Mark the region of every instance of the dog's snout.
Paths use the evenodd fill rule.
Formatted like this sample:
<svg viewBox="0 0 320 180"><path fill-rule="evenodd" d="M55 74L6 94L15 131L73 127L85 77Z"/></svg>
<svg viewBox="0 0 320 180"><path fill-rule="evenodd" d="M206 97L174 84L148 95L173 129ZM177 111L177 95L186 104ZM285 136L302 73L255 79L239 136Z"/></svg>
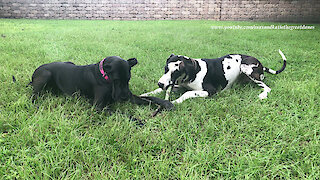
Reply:
<svg viewBox="0 0 320 180"><path fill-rule="evenodd" d="M158 81L158 85L162 90L164 86L164 84L160 82L159 82Z"/></svg>
<svg viewBox="0 0 320 180"><path fill-rule="evenodd" d="M124 96L120 97L121 100L124 101L128 100L128 96Z"/></svg>
<svg viewBox="0 0 320 180"><path fill-rule="evenodd" d="M130 97L132 95L130 91L127 93L121 94L123 95L119 98L123 101L127 101Z"/></svg>

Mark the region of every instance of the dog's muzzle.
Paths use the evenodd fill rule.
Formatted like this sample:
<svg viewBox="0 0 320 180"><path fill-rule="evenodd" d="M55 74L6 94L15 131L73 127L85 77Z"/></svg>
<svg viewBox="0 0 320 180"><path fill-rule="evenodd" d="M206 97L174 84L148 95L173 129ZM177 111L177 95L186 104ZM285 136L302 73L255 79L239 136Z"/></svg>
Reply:
<svg viewBox="0 0 320 180"><path fill-rule="evenodd" d="M174 85L174 83L171 83L166 86L162 83L160 82L158 82L159 89L160 88L164 90L167 90L169 87Z"/></svg>

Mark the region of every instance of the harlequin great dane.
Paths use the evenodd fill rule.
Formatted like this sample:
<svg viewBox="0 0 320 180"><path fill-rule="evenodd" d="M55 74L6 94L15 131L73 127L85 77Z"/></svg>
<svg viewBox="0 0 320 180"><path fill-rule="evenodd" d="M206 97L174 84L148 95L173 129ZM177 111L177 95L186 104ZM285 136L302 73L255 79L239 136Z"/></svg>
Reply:
<svg viewBox="0 0 320 180"><path fill-rule="evenodd" d="M280 49L279 52L283 60L283 65L281 69L277 71L264 67L255 57L239 54L231 54L215 59L194 59L184 56L171 54L166 63L164 75L159 79L158 84L159 88L151 92L140 95L143 96L159 93L171 86L178 88L182 87L188 89L181 97L171 102L180 103L187 99L197 97L205 97L213 95L218 91L228 89L237 79L242 74L250 80L254 82L258 85L263 88L263 92L259 96L260 99L265 99L271 90L263 81L264 77L264 71L273 74L278 74L284 70L286 66L286 58Z"/></svg>

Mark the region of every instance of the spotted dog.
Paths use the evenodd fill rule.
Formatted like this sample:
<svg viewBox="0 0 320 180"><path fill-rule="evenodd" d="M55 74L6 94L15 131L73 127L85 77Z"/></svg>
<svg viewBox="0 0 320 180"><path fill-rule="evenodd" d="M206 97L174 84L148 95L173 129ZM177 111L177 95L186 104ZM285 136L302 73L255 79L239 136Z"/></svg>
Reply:
<svg viewBox="0 0 320 180"><path fill-rule="evenodd" d="M279 52L283 60L283 65L281 69L277 71L264 67L255 57L239 54L231 54L215 59L194 59L184 56L171 54L166 63L164 75L159 79L158 84L159 88L151 92L140 95L143 96L159 93L171 86L178 88L182 87L188 89L181 97L171 102L174 103L180 103L187 99L197 97L205 97L213 95L218 91L228 89L239 77L241 75L254 82L259 86L263 88L263 92L259 96L260 99L265 99L271 90L263 81L265 72L273 74L279 74L286 68L286 58L280 49Z"/></svg>

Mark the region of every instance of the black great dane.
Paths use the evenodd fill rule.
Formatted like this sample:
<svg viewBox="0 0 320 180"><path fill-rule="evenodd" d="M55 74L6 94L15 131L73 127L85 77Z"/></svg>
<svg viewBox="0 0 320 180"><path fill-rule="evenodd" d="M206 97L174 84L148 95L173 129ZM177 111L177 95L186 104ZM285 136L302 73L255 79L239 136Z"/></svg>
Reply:
<svg viewBox="0 0 320 180"><path fill-rule="evenodd" d="M239 54L231 54L215 59L194 59L184 56L171 54L166 63L164 75L159 79L158 84L159 88L151 92L140 95L143 96L159 93L171 86L178 88L182 87L187 89L190 91L185 92L181 97L171 102L174 103L180 103L187 99L195 97L205 97L213 95L219 90L224 90L229 88L237 79L240 75L244 75L248 79L254 82L263 88L263 92L259 95L259 99L265 99L271 90L263 81L264 77L264 71L273 74L278 74L284 70L286 66L286 58L280 49L279 52L283 60L283 65L281 69L277 71L265 67L255 58L250 56Z"/></svg>
<svg viewBox="0 0 320 180"><path fill-rule="evenodd" d="M33 103L37 98L41 90L46 89L52 90L54 92L61 92L68 95L72 95L78 93L92 100L96 108L100 111L107 106L118 101L125 101L129 100L133 103L140 104L144 104L155 103L165 109L172 109L173 105L171 102L154 97L139 97L132 94L129 88L129 81L131 77L131 67L137 64L137 59L133 58L125 60L117 56L109 56L98 63L82 66L78 66L71 62L55 62L42 65L35 70L32 76L32 80L30 84L33 88Z"/></svg>

